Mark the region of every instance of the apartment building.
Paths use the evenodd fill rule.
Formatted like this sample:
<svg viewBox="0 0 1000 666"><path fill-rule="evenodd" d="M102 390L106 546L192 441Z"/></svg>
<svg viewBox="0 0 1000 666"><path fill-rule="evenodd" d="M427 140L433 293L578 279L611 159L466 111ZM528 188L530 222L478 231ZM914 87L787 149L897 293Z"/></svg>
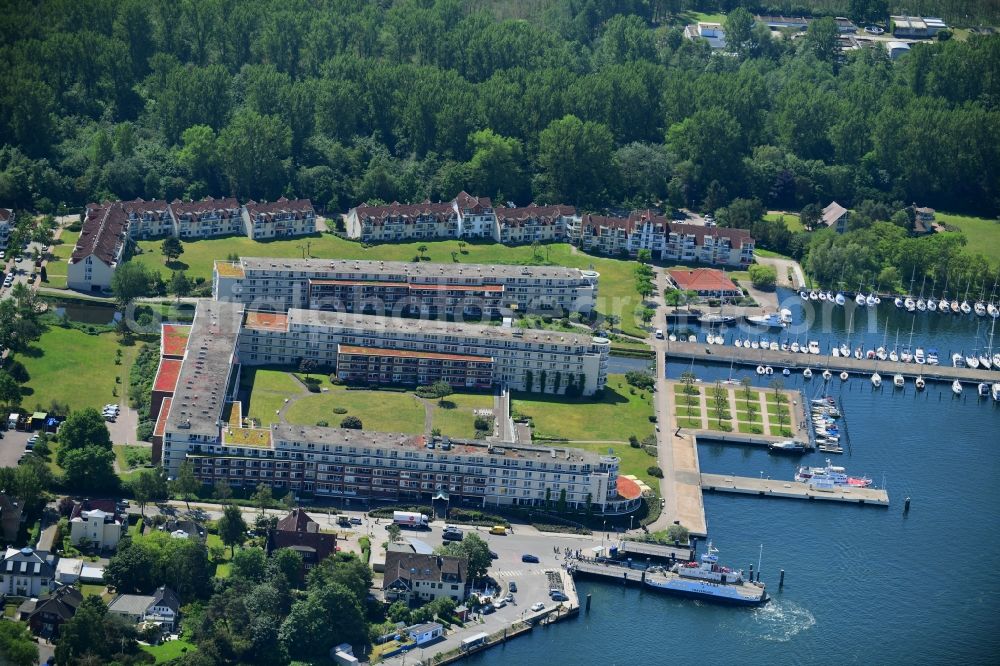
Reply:
<svg viewBox="0 0 1000 666"><path fill-rule="evenodd" d="M570 230L578 228L573 224L576 214L575 207L562 205L546 206L531 205L526 207L514 208L497 207L496 212L497 230L495 240L506 245L530 244L536 241L543 243L550 242L571 242Z"/></svg>
<svg viewBox="0 0 1000 666"><path fill-rule="evenodd" d="M714 265L747 266L754 261L754 240L748 231L741 229L671 223L661 259Z"/></svg>
<svg viewBox="0 0 1000 666"><path fill-rule="evenodd" d="M283 197L272 203L259 203L252 201L245 204L241 212L246 234L250 239L255 240L302 236L316 233L316 215L309 199L289 200Z"/></svg>
<svg viewBox="0 0 1000 666"><path fill-rule="evenodd" d="M394 242L407 240L459 238L459 218L458 211L452 203L440 203L400 204L395 202L388 205L375 206L361 205L351 209L346 220L346 230L348 237L366 243Z"/></svg>
<svg viewBox="0 0 1000 666"><path fill-rule="evenodd" d="M137 240L155 238L174 234L174 224L169 205L165 200L154 200L148 201L138 198L131 201L126 201L121 204L128 221L128 231L130 238Z"/></svg>
<svg viewBox="0 0 1000 666"><path fill-rule="evenodd" d="M194 444L186 451L183 459L191 460L195 476L207 484L222 482L235 486L255 487L264 482L283 492L310 492L320 495L398 502L428 501L443 491L453 503L483 506L545 506L546 497L560 497L564 491L568 506L575 508L593 507L597 511L610 514L626 513L638 507L642 498L627 490L628 480L621 477L624 494L619 492L619 458L576 449L467 440L312 426L273 425L268 429L252 429L225 424L218 442Z"/></svg>
<svg viewBox="0 0 1000 666"><path fill-rule="evenodd" d="M427 602L442 598L449 598L458 603L466 600L468 580L466 575L468 566L467 558L445 555L410 553L390 550L386 554L382 587L387 601L402 601L408 604L412 601Z"/></svg>
<svg viewBox="0 0 1000 666"><path fill-rule="evenodd" d="M207 197L201 201L191 202L173 201L170 206L174 227L174 235L184 239L242 234L244 226L239 202L231 197L217 199Z"/></svg>
<svg viewBox="0 0 1000 666"><path fill-rule="evenodd" d="M344 380L354 380L363 373L369 383L421 384L420 373L434 374L467 387L505 385L514 390L564 393L569 389L589 396L602 389L606 382L610 343L607 339L585 335L532 329L510 328L433 320L419 320L293 308L284 313L247 311L239 337L239 358L244 365L297 365L303 358L331 368ZM349 364L343 368L337 362L341 357ZM484 381L486 370L492 371L489 381Z"/></svg>
<svg viewBox="0 0 1000 666"><path fill-rule="evenodd" d="M67 266L67 283L69 288L82 291L98 291L110 289L112 275L119 264L127 258L126 253L131 241L129 234L129 219L124 207L120 202L88 205L82 229Z"/></svg>
<svg viewBox="0 0 1000 666"><path fill-rule="evenodd" d="M483 239L488 238L496 240L496 230L497 218L490 197L475 197L463 191L453 200L452 205L458 216L459 225L458 230L458 236L462 238Z"/></svg>
<svg viewBox="0 0 1000 666"><path fill-rule="evenodd" d="M0 208L0 249L6 249L11 231L15 228L15 214L13 210L8 208Z"/></svg>
<svg viewBox="0 0 1000 666"><path fill-rule="evenodd" d="M506 311L555 313L570 312L591 313L597 296L599 272L553 266L522 266L314 259L248 258L233 262L216 261L213 276L213 294L217 300L243 303L256 309L283 311L293 307L403 316L446 317L464 316L494 318Z"/></svg>
<svg viewBox="0 0 1000 666"><path fill-rule="evenodd" d="M582 216L580 227L579 246L586 251L606 255L625 255L636 256L639 249L649 249L654 251L656 257L662 249L667 220L660 216L633 213L629 218L622 218L588 214Z"/></svg>

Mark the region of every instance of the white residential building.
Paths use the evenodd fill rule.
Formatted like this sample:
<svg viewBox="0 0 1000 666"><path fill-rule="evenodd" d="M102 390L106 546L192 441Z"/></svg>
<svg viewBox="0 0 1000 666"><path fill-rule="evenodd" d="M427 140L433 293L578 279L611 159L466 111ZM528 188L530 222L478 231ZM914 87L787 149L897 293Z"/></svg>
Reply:
<svg viewBox="0 0 1000 666"><path fill-rule="evenodd" d="M236 199L231 197L215 199L207 197L201 201L191 202L174 201L170 205L175 235L183 239L191 239L243 234L244 224L240 205Z"/></svg>
<svg viewBox="0 0 1000 666"><path fill-rule="evenodd" d="M81 291L100 291L110 289L111 279L117 266L125 260L130 242L128 217L121 202L88 205L80 236L72 253L67 268L67 283L69 288Z"/></svg>
<svg viewBox="0 0 1000 666"><path fill-rule="evenodd" d="M169 206L166 201L160 200L145 201L138 198L132 201L122 202L122 206L128 220L128 233L131 238L136 240L160 237L174 234L174 225Z"/></svg>
<svg viewBox="0 0 1000 666"><path fill-rule="evenodd" d="M128 528L123 515L117 511L112 501L89 500L74 505L69 522L71 543L76 547L85 539L92 546L100 550L112 550L116 549L121 538Z"/></svg>
<svg viewBox="0 0 1000 666"><path fill-rule="evenodd" d="M0 208L0 250L6 249L9 240L9 236L15 225L15 214L13 210L8 208Z"/></svg>
<svg viewBox="0 0 1000 666"><path fill-rule="evenodd" d="M27 597L39 597L51 591L54 585L56 556L44 551L36 551L31 548L26 547L21 549L7 548L0 563L0 594L5 595Z"/></svg>
<svg viewBox="0 0 1000 666"><path fill-rule="evenodd" d="M156 624L168 631L174 632L179 617L181 604L176 594L169 588L162 586L151 595L141 595L125 594L117 596L108 606L108 612L124 618L133 623L148 622Z"/></svg>
<svg viewBox="0 0 1000 666"><path fill-rule="evenodd" d="M317 218L310 200L306 199L289 200L282 197L272 203L250 201L244 205L242 216L247 236L253 240L272 239L308 235L317 233Z"/></svg>

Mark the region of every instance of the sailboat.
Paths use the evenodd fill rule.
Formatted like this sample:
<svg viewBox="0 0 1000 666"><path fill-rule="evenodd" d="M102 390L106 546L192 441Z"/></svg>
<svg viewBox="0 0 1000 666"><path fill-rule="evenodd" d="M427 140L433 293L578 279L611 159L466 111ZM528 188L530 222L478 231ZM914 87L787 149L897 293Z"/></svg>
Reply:
<svg viewBox="0 0 1000 666"><path fill-rule="evenodd" d="M893 362L898 362L899 358L898 351L897 353L898 345L899 329L897 328L896 338L895 340L893 349L889 353L889 360Z"/></svg>
<svg viewBox="0 0 1000 666"><path fill-rule="evenodd" d="M979 399L985 398L989 396L990 388L988 383L982 382L977 385L977 391Z"/></svg>
<svg viewBox="0 0 1000 666"><path fill-rule="evenodd" d="M971 279L970 282L967 286L966 292L960 305L960 311L964 314L970 314L972 309L967 300L969 288L971 285Z"/></svg>
<svg viewBox="0 0 1000 666"><path fill-rule="evenodd" d="M974 348L971 354L965 357L966 366L973 369L977 369L980 365L978 354L977 355L978 346ZM978 339L980 326L977 322L977 331L975 340L975 344L978 345Z"/></svg>
<svg viewBox="0 0 1000 666"><path fill-rule="evenodd" d="M871 382L874 388L881 388L882 379L877 371L871 375Z"/></svg>
<svg viewBox="0 0 1000 666"><path fill-rule="evenodd" d="M979 359L982 366L987 369L991 369L991 367L996 366L999 371L1000 369L1000 363L995 362L1000 355L1000 354L993 354L993 347L994 331L996 323L996 319L992 319L988 348L984 353L980 355Z"/></svg>
<svg viewBox="0 0 1000 666"><path fill-rule="evenodd" d="M913 359L911 351L910 352L912 342L913 332L913 328L916 320L911 320L911 330L909 338L907 345L903 350L900 356L901 361L905 363L910 363Z"/></svg>
<svg viewBox="0 0 1000 666"><path fill-rule="evenodd" d="M922 391L925 387L926 383L922 376L918 376L915 381L915 385L917 389Z"/></svg>
<svg viewBox="0 0 1000 666"><path fill-rule="evenodd" d="M888 323L889 319L887 319L886 327L884 331L883 341L882 345L875 350L874 354L877 359L882 361L886 360L887 356L887 351L885 346L887 337L888 327Z"/></svg>
<svg viewBox="0 0 1000 666"><path fill-rule="evenodd" d="M834 298L834 302L839 306L844 306L846 302L846 298L842 292L838 292Z"/></svg>
<svg viewBox="0 0 1000 666"><path fill-rule="evenodd" d="M863 278L859 285L858 292L856 293L855 300L856 304L860 306L867 306L867 301L866 297L862 294L863 282Z"/></svg>
<svg viewBox="0 0 1000 666"><path fill-rule="evenodd" d="M955 395L961 395L963 390L960 380L955 380L952 384L952 390Z"/></svg>
<svg viewBox="0 0 1000 666"><path fill-rule="evenodd" d="M915 273L915 265L911 271L911 278L909 290L907 295L903 301L903 304L906 310L911 313L915 311L916 307L915 301L912 296Z"/></svg>
<svg viewBox="0 0 1000 666"><path fill-rule="evenodd" d="M927 310L932 312L936 311L937 307L937 302L934 297L934 289L936 285L936 277L932 283L930 295L927 300Z"/></svg>
<svg viewBox="0 0 1000 666"><path fill-rule="evenodd" d="M905 379L902 374L896 373L893 378L893 384L895 388L903 388L905 384Z"/></svg>
<svg viewBox="0 0 1000 666"><path fill-rule="evenodd" d="M927 307L926 302L923 297L923 293L925 285L926 279L926 274L925 274L922 282L920 294L915 304L916 309L921 312L926 311Z"/></svg>
<svg viewBox="0 0 1000 666"><path fill-rule="evenodd" d="M986 315L986 307L984 302L985 290L985 280L984 280L981 291L980 297L973 306L973 310L977 316L982 317Z"/></svg>
<svg viewBox="0 0 1000 666"><path fill-rule="evenodd" d="M949 303L947 296L947 287L950 280L950 276L946 275L946 283L940 300L938 304L938 311L943 314L947 314L950 312Z"/></svg>

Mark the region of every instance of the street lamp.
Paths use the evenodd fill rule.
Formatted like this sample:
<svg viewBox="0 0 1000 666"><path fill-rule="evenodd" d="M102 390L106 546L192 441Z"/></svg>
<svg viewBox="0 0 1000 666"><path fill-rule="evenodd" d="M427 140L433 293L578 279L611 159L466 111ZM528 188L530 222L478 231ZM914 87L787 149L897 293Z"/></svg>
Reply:
<svg viewBox="0 0 1000 666"><path fill-rule="evenodd" d="M630 515L630 530L632 529L633 525L634 515Z"/></svg>

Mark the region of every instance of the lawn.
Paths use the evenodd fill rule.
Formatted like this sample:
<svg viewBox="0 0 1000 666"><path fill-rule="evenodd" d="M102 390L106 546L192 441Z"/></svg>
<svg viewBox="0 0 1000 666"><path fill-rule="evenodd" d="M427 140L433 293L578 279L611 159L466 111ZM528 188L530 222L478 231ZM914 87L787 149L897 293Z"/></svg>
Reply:
<svg viewBox="0 0 1000 666"><path fill-rule="evenodd" d="M284 405L286 398L302 394L306 391L303 386L294 380L290 373L285 370L249 367L243 371L241 377L241 388L248 390L252 389L250 393L249 405L244 405L244 415L258 420L261 425L265 426L276 421L276 412Z"/></svg>
<svg viewBox="0 0 1000 666"><path fill-rule="evenodd" d="M629 474L634 475L654 489L659 493L659 481L647 473L647 467L658 465L656 457L649 455L641 448L633 448L626 443L614 445L590 443L573 443L571 447L603 455L608 455L610 449L611 454L620 458L619 473L623 475Z"/></svg>
<svg viewBox="0 0 1000 666"><path fill-rule="evenodd" d="M158 271L168 280L172 270L185 270L191 279L200 277L211 280L214 261L230 255L301 258L305 249L311 257L408 261L419 255L418 246L427 245L426 256L431 261L450 263L456 261L461 263L555 265L597 270L601 274L597 309L601 314L621 316L621 327L624 332L642 336L646 335L633 313L640 300L635 290L635 261L612 259L593 256L577 251L568 244L554 244L543 246L536 254L530 246L509 247L494 243L468 243L461 253L457 240L431 241L377 245L366 248L359 243L343 239L330 234L318 234L313 236L260 242L240 236L182 242L184 252L177 261L167 265L160 251L161 240L139 241L138 245L142 252L133 258Z"/></svg>
<svg viewBox="0 0 1000 666"><path fill-rule="evenodd" d="M142 645L140 646L142 650L154 656L156 664L165 663L183 656L188 652L197 650L196 646L183 638L168 641L156 646Z"/></svg>
<svg viewBox="0 0 1000 666"><path fill-rule="evenodd" d="M110 333L90 335L78 330L51 326L27 352L17 354L17 359L25 366L30 378L25 387L28 391L22 403L27 409L37 404L47 406L53 399L68 404L74 410L89 407L100 409L105 404L119 402L127 384L127 371L139 348L138 344L120 347L123 353L121 365L115 365L115 352L119 347L117 335ZM122 378L122 384L115 384L116 375ZM117 387L118 397L112 394Z"/></svg>
<svg viewBox="0 0 1000 666"><path fill-rule="evenodd" d="M652 432L654 426L648 419L653 413L650 392L635 389L626 383L623 375L609 375L606 387L601 397L572 397L523 393L513 393L511 411L532 417L535 427L534 432L536 437L582 441L610 441L627 442L630 435L635 435L641 439Z"/></svg>
<svg viewBox="0 0 1000 666"><path fill-rule="evenodd" d="M442 434L458 438L466 438L471 439L475 434L475 416L474 411L478 409L493 409L493 395L480 393L461 394L455 393L445 399L445 404L453 404L453 408L442 408L437 401L434 401L432 428L440 429Z"/></svg>
<svg viewBox="0 0 1000 666"><path fill-rule="evenodd" d="M968 240L964 250L968 255L983 254L994 266L1000 266L1000 223L996 220L949 214L937 212L935 216L937 221L959 228Z"/></svg>
<svg viewBox="0 0 1000 666"><path fill-rule="evenodd" d="M52 256L48 261L46 267L46 275L48 279L43 285L55 288L66 288L67 272L67 264L80 233L68 231L64 229L61 234L59 242L53 246Z"/></svg>
<svg viewBox="0 0 1000 666"><path fill-rule="evenodd" d="M400 392L361 390L349 390L339 385L321 394L310 394L297 400L286 412L287 421L292 424L313 425L320 421L327 421L331 427L337 427L346 416L355 416L361 419L364 429L380 431L418 434L424 431L425 410L422 403L410 392ZM333 412L334 408L344 408L348 411L342 414Z"/></svg>
<svg viewBox="0 0 1000 666"><path fill-rule="evenodd" d="M81 583L79 587L81 594L85 597L92 595L100 596L106 602L114 596L107 590L106 586L98 584L91 584Z"/></svg>
<svg viewBox="0 0 1000 666"><path fill-rule="evenodd" d="M763 216L765 220L774 221L780 218L783 218L786 226L792 233L804 231L804 227L801 222L799 214L787 212L774 212L772 213L767 213Z"/></svg>
<svg viewBox="0 0 1000 666"><path fill-rule="evenodd" d="M215 577L221 579L230 577L231 572L232 564L228 562L223 562L216 565Z"/></svg>
<svg viewBox="0 0 1000 666"><path fill-rule="evenodd" d="M115 455L115 459L118 475L122 480L127 482L132 480L140 474L144 466L151 464L151 448L146 446L136 446L115 444L113 447Z"/></svg>

